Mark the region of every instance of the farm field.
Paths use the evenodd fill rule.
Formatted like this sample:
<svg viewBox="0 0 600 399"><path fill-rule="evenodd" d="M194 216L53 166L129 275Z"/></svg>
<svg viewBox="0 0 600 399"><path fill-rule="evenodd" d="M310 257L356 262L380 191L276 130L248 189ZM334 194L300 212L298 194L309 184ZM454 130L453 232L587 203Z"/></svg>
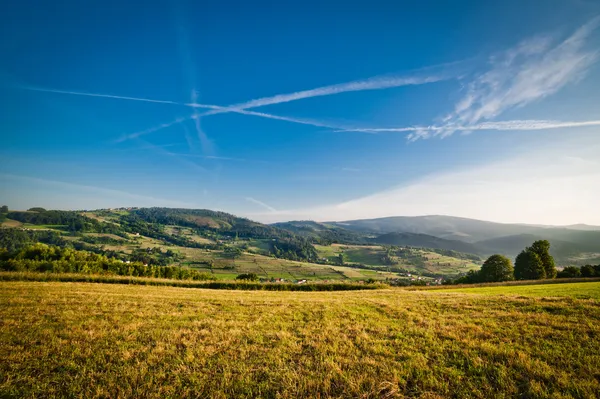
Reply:
<svg viewBox="0 0 600 399"><path fill-rule="evenodd" d="M409 279L408 272L418 275L415 279L429 280L441 276L454 277L480 267L475 256L475 262L465 254L455 253L446 256L432 250L371 245L340 244L320 245L303 244L300 237L291 238L291 244L286 242L292 233L210 211L152 210L104 210L78 212L40 211L14 212L13 216L24 223L6 218L2 226L6 228L14 227L38 234L41 240L55 244L72 246L77 249L98 253L123 260L193 268L210 274L217 279L233 279L241 274L254 273L261 279L312 280L362 280ZM240 223L237 229L243 233L238 237L238 230L233 230L232 224ZM51 239L49 233L61 237ZM226 230L214 230L220 226ZM341 263L340 254L344 255Z"/></svg>
<svg viewBox="0 0 600 399"><path fill-rule="evenodd" d="M457 274L479 269L481 265L470 260L462 259L446 256L423 249L413 248L406 251L407 255L402 257L396 256L392 258L398 263L394 266L415 272L424 272L442 274ZM320 245L315 245L316 250L321 258L325 258L332 262L336 261L340 254L343 254L345 262L379 267L387 269L388 265L382 260L386 253L386 249L382 246L376 245L355 245L333 244L328 246Z"/></svg>
<svg viewBox="0 0 600 399"><path fill-rule="evenodd" d="M0 282L0 397L212 397L216 398L249 397L311 398L316 397L435 397L561 397L593 398L600 390L600 349L596 339L600 333L600 286L599 282L507 287L486 287L467 290L412 291L400 289L345 292L272 292L220 291L183 288L70 283ZM587 299L579 298L584 291Z"/></svg>

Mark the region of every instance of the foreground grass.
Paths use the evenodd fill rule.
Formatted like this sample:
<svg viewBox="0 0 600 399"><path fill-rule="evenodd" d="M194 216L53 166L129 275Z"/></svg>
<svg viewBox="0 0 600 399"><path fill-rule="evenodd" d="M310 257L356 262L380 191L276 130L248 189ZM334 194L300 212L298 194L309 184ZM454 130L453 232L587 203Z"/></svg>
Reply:
<svg viewBox="0 0 600 399"><path fill-rule="evenodd" d="M492 295L520 295L544 297L571 297L585 299L591 299L600 300L600 282L580 282L578 283L567 283L556 285L546 285L548 284L536 285L506 286L482 287L449 289L443 292L456 292L473 294Z"/></svg>
<svg viewBox="0 0 600 399"><path fill-rule="evenodd" d="M166 287L45 282L0 282L0 397L160 398L179 397L243 398L248 397L286 398L343 397L468 397L473 398L516 397L594 398L600 390L600 301L563 297L473 295L443 291L411 291L396 289L347 292L263 292L194 290ZM549 296L563 285L546 288ZM597 283L588 283L592 290L600 290Z"/></svg>

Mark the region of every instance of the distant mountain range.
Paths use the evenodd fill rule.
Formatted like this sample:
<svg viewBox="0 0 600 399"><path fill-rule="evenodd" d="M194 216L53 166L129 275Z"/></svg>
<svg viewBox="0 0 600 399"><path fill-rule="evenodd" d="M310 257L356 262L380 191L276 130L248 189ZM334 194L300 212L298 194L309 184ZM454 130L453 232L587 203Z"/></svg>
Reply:
<svg viewBox="0 0 600 399"><path fill-rule="evenodd" d="M373 219L353 220L341 222L330 222L326 224L342 227L350 230L380 234L396 232L403 232L433 235L441 238L459 240L473 243L479 241L513 235L526 234L535 234L553 229L588 231L600 231L600 226L591 226L582 224L567 226L547 226L520 224L505 224L465 218L446 216L430 215L432 216L402 217L404 216Z"/></svg>
<svg viewBox="0 0 600 399"><path fill-rule="evenodd" d="M552 254L562 263L576 263L578 258L583 262L587 259L600 259L600 227L581 224L566 226L547 226L520 224L505 224L458 217L432 215L415 217L394 217L321 223L309 221L294 221L276 224L277 227L312 238L325 238L337 242L372 243L445 249L487 256L496 253L501 253L513 258L524 248L540 238L550 240Z"/></svg>

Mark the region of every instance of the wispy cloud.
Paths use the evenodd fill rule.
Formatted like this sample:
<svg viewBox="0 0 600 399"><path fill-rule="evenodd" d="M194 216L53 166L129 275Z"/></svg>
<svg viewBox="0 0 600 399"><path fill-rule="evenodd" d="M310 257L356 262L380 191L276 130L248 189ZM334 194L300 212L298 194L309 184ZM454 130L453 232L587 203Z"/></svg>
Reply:
<svg viewBox="0 0 600 399"><path fill-rule="evenodd" d="M482 165L443 171L392 187L386 190L339 203L309 208L245 215L254 219L266 222L307 219L325 221L383 217L395 215L416 216L420 215L443 214L503 222L536 223L563 225L584 222L595 224L600 223L600 215L597 211L597 204L600 193L600 162L597 156L600 146L596 134L592 133L574 138L570 137L546 144L527 152L517 152L510 158Z"/></svg>
<svg viewBox="0 0 600 399"><path fill-rule="evenodd" d="M271 212L276 212L278 211L274 208L263 202L251 197L246 197L245 199L248 201L260 206L266 209Z"/></svg>
<svg viewBox="0 0 600 399"><path fill-rule="evenodd" d="M455 132L455 126L474 125L482 121L491 120L509 109L521 107L554 94L566 85L582 78L588 70L597 60L600 53L597 47L590 48L586 46L588 37L600 26L600 15L575 31L571 36L557 43L549 36L541 36L521 42L518 46L490 58L488 70L478 76L468 85L466 94L456 105L454 111L443 119L448 128L430 132L418 132L409 137L413 139L435 136L445 137Z"/></svg>
<svg viewBox="0 0 600 399"><path fill-rule="evenodd" d="M434 137L447 137L456 132L468 132L484 130L538 130L595 126L600 124L598 120L581 121L525 120L492 121L497 117L509 109L521 107L554 94L568 84L580 80L599 58L600 50L586 47L587 38L600 26L600 15L587 23L566 39L557 43L549 36L541 36L524 41L512 49L499 53L490 58L486 71L477 75L466 87L466 94L456 104L453 112L445 116L440 124L425 126L408 126L392 128L358 128L341 130L371 133L388 132L405 132L409 141Z"/></svg>

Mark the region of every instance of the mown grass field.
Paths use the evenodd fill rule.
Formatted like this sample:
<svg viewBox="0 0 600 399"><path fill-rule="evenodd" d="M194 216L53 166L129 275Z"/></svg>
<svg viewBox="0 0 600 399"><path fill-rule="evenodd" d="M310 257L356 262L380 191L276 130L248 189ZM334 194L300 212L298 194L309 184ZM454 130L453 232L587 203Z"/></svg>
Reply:
<svg viewBox="0 0 600 399"><path fill-rule="evenodd" d="M595 398L600 390L600 282L509 287L483 287L468 291L391 289L349 292L276 292L216 291L184 288L70 283L0 282L0 397L162 398L169 397L243 398L248 397L283 398L347 397L374 398L414 397L433 398L451 397L488 398L515 397L539 398ZM578 297L585 290L587 299Z"/></svg>
<svg viewBox="0 0 600 399"><path fill-rule="evenodd" d="M600 301L600 290L598 287L600 283L594 283L584 282L582 283L574 283L558 284L551 288L547 285L533 285L511 286L480 287L470 288L461 288L444 290L445 292L454 293L462 293L497 296L498 295L521 296L527 296L546 297L550 295L558 297L568 297L586 299L592 299Z"/></svg>

